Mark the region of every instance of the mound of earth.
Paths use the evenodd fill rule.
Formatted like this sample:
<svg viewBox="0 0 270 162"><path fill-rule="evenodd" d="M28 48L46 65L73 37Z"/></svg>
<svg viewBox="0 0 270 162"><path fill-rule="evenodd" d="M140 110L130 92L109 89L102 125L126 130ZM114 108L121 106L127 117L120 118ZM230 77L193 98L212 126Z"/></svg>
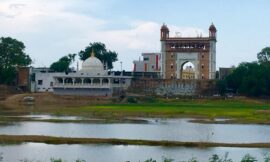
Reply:
<svg viewBox="0 0 270 162"><path fill-rule="evenodd" d="M102 98L83 96L63 96L55 95L51 93L25 93L23 94L17 94L9 97L4 101L5 105L12 105L23 104L30 101L26 100L26 99L31 98L33 98L33 100L31 104L48 105L66 105L70 106L77 105L85 105L98 104L102 104L111 103L113 99L109 98Z"/></svg>

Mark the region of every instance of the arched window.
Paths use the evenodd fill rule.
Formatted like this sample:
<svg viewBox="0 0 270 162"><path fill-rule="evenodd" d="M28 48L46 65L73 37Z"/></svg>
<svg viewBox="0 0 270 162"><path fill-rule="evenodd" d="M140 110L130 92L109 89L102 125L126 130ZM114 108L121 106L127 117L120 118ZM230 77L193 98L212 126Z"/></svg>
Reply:
<svg viewBox="0 0 270 162"><path fill-rule="evenodd" d="M94 78L93 80L93 84L100 84L100 79L98 78Z"/></svg>
<svg viewBox="0 0 270 162"><path fill-rule="evenodd" d="M89 78L85 78L84 80L84 84L91 84L91 79Z"/></svg>
<svg viewBox="0 0 270 162"><path fill-rule="evenodd" d="M106 78L103 78L102 80L102 84L108 84L109 82L110 81Z"/></svg>
<svg viewBox="0 0 270 162"><path fill-rule="evenodd" d="M75 80L75 84L82 84L82 79L80 78L76 78Z"/></svg>
<svg viewBox="0 0 270 162"><path fill-rule="evenodd" d="M65 83L68 84L73 84L73 82L72 78L65 78Z"/></svg>

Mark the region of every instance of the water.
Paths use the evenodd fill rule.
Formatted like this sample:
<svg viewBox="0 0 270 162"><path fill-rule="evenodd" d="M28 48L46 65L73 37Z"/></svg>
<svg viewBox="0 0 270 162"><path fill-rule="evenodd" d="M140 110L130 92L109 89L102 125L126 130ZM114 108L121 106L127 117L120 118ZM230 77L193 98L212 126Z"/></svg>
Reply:
<svg viewBox="0 0 270 162"><path fill-rule="evenodd" d="M192 123L188 122L188 119L149 119L149 124L123 123L96 124L90 123L60 123L38 122L19 122L12 125L0 125L0 134L15 135L44 135L51 136L74 137L103 138L135 139L154 140L186 141L199 142L211 142L234 143L245 143L270 142L270 126L266 125L255 125L233 124L206 124Z"/></svg>
<svg viewBox="0 0 270 162"><path fill-rule="evenodd" d="M147 159L152 158L161 161L163 156L170 158L176 159L178 161L187 160L193 157L197 157L198 160L203 161L208 161L208 159L211 155L216 154L224 156L225 152L229 152L229 157L235 161L239 161L245 154L249 153L259 159L262 159L263 155L270 152L270 149L244 148L226 148L222 147L214 148L196 148L174 147L164 147L142 146L126 146L118 145L120 146L106 145L51 145L39 143L28 143L20 145L15 145L1 146L0 150L3 154L4 160L2 161L9 162L18 162L23 159L34 160L49 161L51 157L57 158L61 158L70 162L73 161L73 162L77 159L85 160L89 162L124 162L128 161L135 162L143 161ZM16 153L16 156L13 154Z"/></svg>

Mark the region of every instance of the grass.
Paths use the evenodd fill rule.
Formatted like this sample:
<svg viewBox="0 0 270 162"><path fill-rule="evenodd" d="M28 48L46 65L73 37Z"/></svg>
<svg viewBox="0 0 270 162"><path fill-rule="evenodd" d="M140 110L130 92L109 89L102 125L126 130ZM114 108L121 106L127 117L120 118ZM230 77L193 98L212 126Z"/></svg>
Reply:
<svg viewBox="0 0 270 162"><path fill-rule="evenodd" d="M71 107L67 107L55 110L54 111L55 114L81 115L85 114L104 117L118 118L130 116L131 117L172 117L203 117L211 119L216 118L230 118L234 120L234 122L249 123L263 123L267 124L270 123L270 103L266 101L250 100L168 100L162 100L152 103L126 104L112 104L92 106Z"/></svg>
<svg viewBox="0 0 270 162"><path fill-rule="evenodd" d="M165 141L143 140L122 139L106 138L79 138L57 137L46 136L30 135L0 135L0 144L4 145L7 144L18 144L26 142L34 142L50 144L101 144L122 145L137 145L156 146L177 147L232 147L237 147L258 148L270 148L270 143L223 143L201 142L192 142L170 141Z"/></svg>
<svg viewBox="0 0 270 162"><path fill-rule="evenodd" d="M187 100L167 99L157 99L151 102L142 102L130 104L125 103L123 104L109 104L97 105L81 106L77 106L37 105L32 109L19 107L12 108L7 111L14 113L24 113L29 112L39 114L44 114L76 116L89 117L104 118L108 120L112 120L124 118L129 117L158 117L165 118L188 117L201 117L209 119L220 118L227 118L231 119L230 123L249 123L266 124L270 124L270 101L261 100L245 99L218 100L210 99L191 99Z"/></svg>

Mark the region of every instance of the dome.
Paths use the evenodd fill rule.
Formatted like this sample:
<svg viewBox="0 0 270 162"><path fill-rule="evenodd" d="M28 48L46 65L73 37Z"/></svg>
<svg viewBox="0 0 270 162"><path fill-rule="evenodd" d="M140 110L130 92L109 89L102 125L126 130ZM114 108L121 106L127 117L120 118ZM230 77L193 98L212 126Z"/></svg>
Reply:
<svg viewBox="0 0 270 162"><path fill-rule="evenodd" d="M87 58L82 64L82 67L81 72L89 73L89 74L93 75L97 75L104 74L105 73L104 68L102 63L99 59L94 56L93 51L90 58L89 56L88 60Z"/></svg>
<svg viewBox="0 0 270 162"><path fill-rule="evenodd" d="M213 23L212 23L210 27L209 28L210 31L216 32L217 31L216 28Z"/></svg>
<svg viewBox="0 0 270 162"><path fill-rule="evenodd" d="M163 24L161 28L161 30L169 30L167 26L168 25Z"/></svg>

